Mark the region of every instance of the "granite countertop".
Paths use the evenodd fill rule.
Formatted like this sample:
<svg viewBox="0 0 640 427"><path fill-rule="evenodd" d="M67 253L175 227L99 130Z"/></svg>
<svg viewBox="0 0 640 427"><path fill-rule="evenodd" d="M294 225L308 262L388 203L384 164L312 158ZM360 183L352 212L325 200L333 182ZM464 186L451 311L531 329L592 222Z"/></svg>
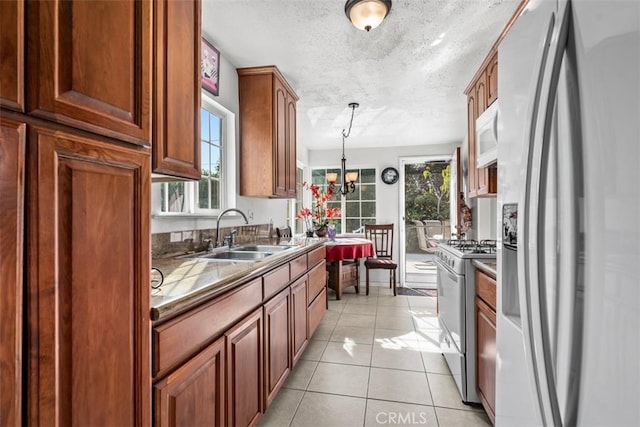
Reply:
<svg viewBox="0 0 640 427"><path fill-rule="evenodd" d="M284 250L265 259L253 262L215 261L186 257L184 253L179 256L157 259L152 260L152 266L159 269L165 277L160 289L152 289L151 296L151 321L163 320L185 311L197 304L205 301L261 275L280 264L285 263L312 249L325 243L326 239L310 238L301 239L281 243L296 246L290 250ZM264 245L270 242L259 242Z"/></svg>
<svg viewBox="0 0 640 427"><path fill-rule="evenodd" d="M495 260L491 260L473 259L471 264L495 280L497 276L496 271L497 267L497 264Z"/></svg>

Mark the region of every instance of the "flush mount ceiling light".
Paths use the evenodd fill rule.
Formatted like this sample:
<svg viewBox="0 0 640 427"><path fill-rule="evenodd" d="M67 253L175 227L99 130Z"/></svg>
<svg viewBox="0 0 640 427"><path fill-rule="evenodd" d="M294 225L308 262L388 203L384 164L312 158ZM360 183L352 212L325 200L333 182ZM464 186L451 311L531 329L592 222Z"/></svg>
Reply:
<svg viewBox="0 0 640 427"><path fill-rule="evenodd" d="M345 13L355 27L361 30L369 32L370 30L379 26L388 14L391 8L392 3L391 0L347 0L345 7Z"/></svg>

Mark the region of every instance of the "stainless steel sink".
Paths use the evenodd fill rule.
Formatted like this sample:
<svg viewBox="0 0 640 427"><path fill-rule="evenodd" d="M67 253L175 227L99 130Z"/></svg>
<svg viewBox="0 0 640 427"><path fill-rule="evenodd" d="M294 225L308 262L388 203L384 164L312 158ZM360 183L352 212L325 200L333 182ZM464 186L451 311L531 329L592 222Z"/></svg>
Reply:
<svg viewBox="0 0 640 427"><path fill-rule="evenodd" d="M263 259L273 254L273 252L242 251L232 250L234 251L225 251L221 252L207 253L203 255L198 256L199 259L214 260L241 261L258 261Z"/></svg>
<svg viewBox="0 0 640 427"><path fill-rule="evenodd" d="M247 245L237 247L230 249L228 247L218 248L211 252L203 252L181 256L180 258L193 259L198 259L210 261L245 262L256 262L278 253L297 247L293 245Z"/></svg>
<svg viewBox="0 0 640 427"><path fill-rule="evenodd" d="M295 247L291 245L249 245L245 246L241 246L236 248L231 249L232 252L258 252L262 253L269 252L273 253L274 252L279 252L291 249Z"/></svg>

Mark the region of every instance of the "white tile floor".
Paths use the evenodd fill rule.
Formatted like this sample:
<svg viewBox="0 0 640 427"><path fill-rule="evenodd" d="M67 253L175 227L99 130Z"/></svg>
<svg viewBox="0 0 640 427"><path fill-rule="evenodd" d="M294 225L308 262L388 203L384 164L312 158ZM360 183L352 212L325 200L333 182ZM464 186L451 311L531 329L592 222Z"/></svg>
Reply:
<svg viewBox="0 0 640 427"><path fill-rule="evenodd" d="M389 288L373 286L369 296L355 294L353 288L348 289L340 302L335 300L335 294L330 293L329 309L298 363L261 421L262 426L282 426L344 427L387 425L465 426L491 426L490 422L480 405L471 406L463 404L438 345L438 324L436 312L436 298L419 296L393 296Z"/></svg>

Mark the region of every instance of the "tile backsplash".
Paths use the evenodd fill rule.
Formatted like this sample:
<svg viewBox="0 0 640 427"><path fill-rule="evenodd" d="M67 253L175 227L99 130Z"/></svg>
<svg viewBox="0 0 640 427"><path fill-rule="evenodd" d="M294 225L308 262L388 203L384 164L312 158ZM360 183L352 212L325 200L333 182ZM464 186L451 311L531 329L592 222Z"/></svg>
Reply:
<svg viewBox="0 0 640 427"><path fill-rule="evenodd" d="M188 252L197 252L206 250L206 246L205 239L210 239L217 240L216 229L188 230L152 234L152 258L162 258ZM262 239L267 239L271 237L274 232L270 224L251 224L249 225L241 225L230 227L221 227L220 232L221 236L227 236L233 229L237 230L236 244L252 243Z"/></svg>

